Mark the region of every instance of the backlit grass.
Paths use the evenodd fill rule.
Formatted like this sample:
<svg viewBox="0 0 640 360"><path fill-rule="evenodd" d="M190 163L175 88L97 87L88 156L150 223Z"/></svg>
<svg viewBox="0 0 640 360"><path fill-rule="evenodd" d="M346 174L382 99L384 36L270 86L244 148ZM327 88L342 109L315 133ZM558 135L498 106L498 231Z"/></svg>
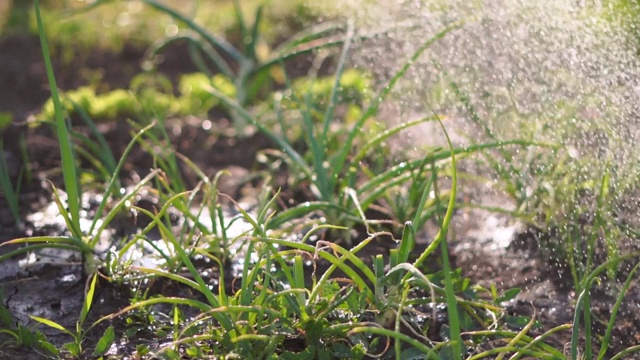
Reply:
<svg viewBox="0 0 640 360"><path fill-rule="evenodd" d="M64 198L54 186L54 200L68 227L66 236L38 236L13 240L1 245L26 245L0 257L0 261L45 248L62 248L80 252L84 262L85 296L75 329L67 329L54 320L28 314L36 323L67 335L62 345L39 330L15 323L5 305L0 305L0 333L9 337L3 345L32 348L58 358L108 356L118 344L141 340L133 351L133 357L174 359L215 357L308 359L355 358L438 359L529 358L552 359L605 358L611 342L611 332L625 292L630 288L636 265L622 283L604 338L593 340L590 292L596 283L622 263L637 258L638 253L618 254L614 241L604 262L596 264L594 250L599 236L607 237L606 201L611 187L608 172L600 177L593 233L583 234L588 251L585 258L571 264L577 297L574 323L560 325L541 333L536 317L510 316L503 305L518 296L519 289L485 289L470 283L449 261L448 234L458 201L458 159L492 151L507 157L510 151L549 146L526 140L493 138L467 147L454 147L439 116L434 115L371 133L364 129L380 126L379 109L400 78L438 41L465 24L454 24L429 38L408 57L380 90L364 95L365 81L357 82L351 97L345 90L349 51L356 34L353 23L337 28L330 45L340 50L334 55L335 69L333 76L319 80L313 70L304 80L285 78L282 88L268 88L269 98L253 99L257 92L240 90L250 73L228 73L237 93L229 94L205 83L213 79L203 74L198 96L216 103L242 126L251 126L271 140L272 148L266 150L266 170L261 170L256 205L249 209L217 190L224 171L210 177L189 159L174 150L164 123L169 113L150 100L143 111L131 109L131 141L117 163L90 116L98 96L80 99L70 92L67 109L57 88L47 41L48 22L44 22L36 0L36 17L52 98L48 112L61 148ZM387 153L384 142L401 131L427 121L439 122L448 146L424 153L421 158L398 164L376 162L376 158ZM94 160L103 195L87 229L83 226L79 156ZM102 233L113 225L117 214L133 213L150 220L135 233L115 239L105 255L95 253ZM89 321L97 291L107 291L99 282L127 288L126 304L118 311ZM139 147L153 159L154 166L125 193L117 189L132 148ZM282 204L282 189L273 188L276 171L286 171L297 180L287 183L306 190L310 197L301 203ZM391 201L399 189L408 189L400 207L388 209L389 221L369 218L373 210ZM428 221L437 224L438 232L421 252L415 251L419 232ZM96 140L73 131L65 116L74 111L83 117ZM135 249L151 252L158 266L141 266L133 255ZM153 195L158 207L152 210L138 205L135 197L144 191ZM151 292L153 283L170 284L181 291L171 296ZM180 167L188 167L200 180L194 188L187 188ZM568 351L553 347L550 339L563 332L569 338ZM219 46L222 38L206 39L210 35L194 23L188 25L203 37L202 43ZM177 19L181 16L151 0L146 2ZM250 42L239 62L254 60ZM431 271L426 263L439 257L442 269ZM388 245L373 255L366 251L377 242ZM131 93L122 93L124 101L141 101ZM109 3L88 12L104 15ZM104 329L96 339L87 336L91 329ZM619 358L639 349L631 347L613 356ZM340 117L339 108L351 108L350 116ZM314 91L314 84L325 84L325 91ZM235 224L244 224L242 232L234 231ZM224 274L235 270L233 281Z"/></svg>

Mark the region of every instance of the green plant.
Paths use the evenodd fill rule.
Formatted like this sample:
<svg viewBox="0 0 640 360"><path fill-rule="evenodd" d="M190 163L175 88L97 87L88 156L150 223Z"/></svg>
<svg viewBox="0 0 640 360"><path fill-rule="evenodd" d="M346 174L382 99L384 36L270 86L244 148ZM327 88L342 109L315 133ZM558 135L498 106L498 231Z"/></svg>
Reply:
<svg viewBox="0 0 640 360"><path fill-rule="evenodd" d="M116 89L98 94L92 86L85 86L65 93L62 100L63 110L66 116L79 115L92 131L96 135L93 127L88 123L95 119L101 122L117 120L124 117L133 117L143 122L147 122L156 117L180 116L206 113L218 105L218 101L206 91L205 86L213 86L229 96L235 96L235 86L222 75L218 74L210 77L202 73L185 74L180 77L178 87L180 92L178 96L174 96L172 83L166 78L157 74L143 73L134 77L131 81L128 89ZM44 122L55 117L54 100L50 99L43 107L37 118Z"/></svg>
<svg viewBox="0 0 640 360"><path fill-rule="evenodd" d="M284 356L327 357L345 353L360 359L367 351L379 351L379 338L357 335L361 333L374 334L387 323L384 317L378 319L379 327L373 327L366 320L366 312L371 311L383 313L398 306L398 301L405 301L409 287L431 286L440 297L448 291L433 284L414 267L405 281L397 274L409 265L404 262L411 252L410 235L406 235L394 261L399 263L386 274L378 272L384 267L376 266L378 274L371 270L357 255L369 243L385 233L373 234L350 251L330 242L319 242L315 247L306 243L313 233L332 226L326 225L317 226L299 242L268 237L266 231L277 194L259 209L255 217L238 208L245 220L252 225L253 229L232 241L246 241L246 253L239 290L232 295L226 292L225 277L221 274L216 294L210 290L189 258L188 253L198 254L210 259L222 270L221 261L206 251L196 248L189 250L183 247L188 243L175 236L162 223L159 216L146 212L175 248L194 280L178 274L158 269L135 267L131 269L150 276L160 276L195 290L204 296L206 304L193 299L157 297L139 301L117 313L100 319L98 323L150 305L163 303L193 307L201 311L201 315L177 328L173 343L154 355L175 356L180 348L186 348L194 358L210 352L220 355L234 353L246 357L268 357L279 351ZM311 283L304 275L303 259L320 259L327 260L331 265L318 280L312 273ZM392 337L415 346L433 359L436 353L430 347L397 332L390 332ZM287 339L301 337L308 346L302 353L281 350L282 343ZM379 292L391 279L390 285L404 289L404 300ZM348 280L345 286L332 276L338 270L344 272ZM209 348L195 345L204 341L215 341L221 347ZM451 207L445 221L450 221L452 211ZM411 224L407 225L406 234L411 234ZM315 347L319 342L326 342L327 346ZM448 298L457 307L458 299ZM474 304L465 308L472 313ZM352 323L344 323L344 319L351 319ZM276 245L286 246L280 251ZM174 202L182 193L169 201ZM433 301L441 301L434 296Z"/></svg>
<svg viewBox="0 0 640 360"><path fill-rule="evenodd" d="M52 100L55 111L55 126L60 144L64 183L67 194L64 202L56 187L52 185L56 204L66 223L70 236L62 237L48 236L16 239L0 244L2 246L13 244L28 244L28 245L0 256L0 261L24 253L48 247L54 247L79 251L82 257L85 275L92 275L96 273L97 267L93 252L103 232L118 212L122 210L130 199L156 175L157 171L151 172L148 176L138 183L133 192L122 197L112 207L103 220L103 213L118 183L118 176L126 158L136 141L141 136L154 125L153 123L140 131L132 140L111 174L104 196L88 229L82 229L80 225L81 188L77 175L76 155L71 142L71 134L64 119L63 108L59 97L48 48L45 32L40 13L39 2L35 1L36 15L46 70L52 93Z"/></svg>
<svg viewBox="0 0 640 360"><path fill-rule="evenodd" d="M631 171L612 164L610 158L603 160L602 154L590 154L580 158L574 153L578 151L562 138L557 145L538 143L526 152L524 161L503 148L484 154L486 162L504 184L505 191L515 200L517 209L512 213L535 228L547 229L539 232L543 254L551 256L553 263L567 264L572 276L574 288L579 295L572 325L571 359L593 358L596 336L592 331L593 321L590 294L597 281L604 281L608 284L616 282L620 262L639 256L635 253L621 255L620 243L625 233L629 234L630 229L621 228L613 217L621 194L635 188L636 175ZM614 137L596 124L585 125L586 129L572 123L566 124L562 123L567 117L576 116L577 110L569 104L558 104L559 116L558 124L550 124L546 130L557 131L557 135L566 137L579 135L584 136L592 130L606 138ZM449 84L460 102L466 109L471 119L484 133L487 138L495 140L500 136L491 129L487 120L480 117L468 95L464 93L455 81L451 80ZM599 359L610 356L609 343L616 318L629 282L628 278L620 288L620 292L608 322L605 334L600 340ZM509 349L519 357L525 356L528 346ZM620 358L638 350L631 346L612 357ZM548 337L560 329L556 328L540 336ZM581 329L583 333L584 345L580 343ZM536 129L531 137L538 135ZM634 267L631 274L638 270Z"/></svg>
<svg viewBox="0 0 640 360"><path fill-rule="evenodd" d="M608 271L613 268L618 267L621 262L635 258L640 257L640 252L634 252L621 256L615 256L604 262L581 279L580 286L581 290L577 299L572 329L571 354L571 359L574 360L578 359L579 349L580 344L579 339L582 315L584 322L584 347L582 352L585 358L593 358L592 335L592 320L590 296L591 289L601 273ZM598 359L603 359L607 352L612 330L617 317L617 313L623 298L630 285L632 276L638 270L638 263L632 270L620 290L620 293L614 306L609 320L607 324L607 329L598 354ZM630 347L615 355L613 358L617 359L630 353L640 351L639 347Z"/></svg>
<svg viewBox="0 0 640 360"><path fill-rule="evenodd" d="M410 62L394 76L390 83L373 101L346 134L347 138L340 150L334 153L330 149L331 125L334 120L334 112L339 100L338 95L347 54L353 37L353 31L349 30L334 79L329 98L318 126L316 126L315 111L311 105L311 92L308 92L304 100L298 102L304 104L301 113L304 137L312 157L308 163L304 156L297 151L285 136L278 136L245 110L241 104L227 97L214 88L209 88L210 92L237 114L243 117L271 139L282 149L283 156L291 172L302 174L311 182L311 189L320 202L313 205L305 204L306 212L324 207L331 212L339 212L354 218L358 217L357 212L346 210L343 198L347 201L354 200L345 190L355 188L357 163L367 154L362 152L350 161L346 160L365 122L375 115L380 103L390 91L394 84L406 71ZM299 214L301 209L297 208L281 214L273 222L275 228L283 223L289 215L295 216ZM402 126L387 133L382 137L374 138L370 143L363 145L366 150L374 147L399 130ZM454 26L443 31L426 43L411 59L415 59L435 41L454 28ZM284 125L282 111L277 111L279 122ZM432 120L428 118L421 121Z"/></svg>
<svg viewBox="0 0 640 360"><path fill-rule="evenodd" d="M280 229L281 225L304 214L320 210L324 212L328 222L349 226L362 221L364 213L390 191L406 184L412 184L411 209L417 209L422 189L428 186L436 165L449 161L449 150L438 149L420 159L381 169L377 174L366 168L367 156L375 152L388 139L403 130L424 122L438 120L437 115L403 123L365 140L361 140L365 125L375 117L380 104L392 90L395 84L407 71L413 63L418 58L436 41L458 26L454 24L427 41L415 52L377 95L371 97L371 102L364 107L350 123L340 123L335 111L341 103L340 95L346 59L353 36L353 30L348 31L328 98L324 103L314 104L312 91L307 92L304 98L299 98L295 91L287 92L289 98L285 106L282 95L274 105L278 124L284 133L279 134L246 110L237 102L213 88L209 88L210 92L234 112L243 117L271 139L281 150L268 152L276 157L282 159L298 182L308 182L312 193L318 201L301 204L278 214L270 223L271 229ZM303 150L297 150L295 140L290 140L285 130L290 128L284 114L284 107L293 108L302 125ZM499 141L455 149L455 154L461 156L484 149L503 147L507 145L530 145L525 141ZM429 200L416 225L422 226L438 210L432 206L436 203ZM341 131L334 131L333 127L339 127ZM410 210L410 214L408 220L415 214ZM309 81L314 82L315 76ZM361 102L367 99L357 99Z"/></svg>
<svg viewBox="0 0 640 360"><path fill-rule="evenodd" d="M23 325L16 322L8 308L5 305L4 289L0 287L0 299L3 299L0 303L0 335L6 335L11 339L0 343L0 347L4 348L12 345L16 347L38 347L46 351L53 353L56 351L55 347L46 341L46 337L41 332L37 330L30 329Z"/></svg>
<svg viewBox="0 0 640 360"><path fill-rule="evenodd" d="M143 2L155 9L169 15L187 26L188 30L157 42L150 50L150 54L156 54L169 44L177 40L187 41L190 47L190 55L200 71L212 77L214 71L204 64L208 62L214 65L215 72L219 72L227 78L232 80L236 90L234 100L240 107L244 107L250 101L257 98L259 93L266 88L271 80L270 72L273 67L288 59L307 53L341 44L342 40L336 40L332 35L340 28L332 24L327 24L296 35L273 50L268 50L266 56L262 55L259 48L261 43L260 24L262 20L263 6L258 6L255 13L253 25L247 23L241 10L239 1L234 1L235 15L243 43L240 49L235 48L225 40L216 36L185 15L165 5L154 0L144 0ZM239 136L245 135L246 118L232 111L234 126ZM205 55L207 62L201 57Z"/></svg>
<svg viewBox="0 0 640 360"><path fill-rule="evenodd" d="M62 345L69 353L72 357L77 358L81 357L84 353L83 343L87 330L82 327L92 306L98 275L94 273L88 285L87 291L80 316L77 322L75 331L69 330L54 321L44 318L31 315L32 319L40 323L65 333L71 337L72 341ZM103 355L109 348L115 339L114 329L111 325L105 331L97 343L93 355L98 356ZM56 349L50 344L47 348L52 349ZM57 350L54 354L58 355Z"/></svg>
<svg viewBox="0 0 640 360"><path fill-rule="evenodd" d="M562 137L584 137L592 131L607 139L614 137L607 132L606 127L596 124L578 125L576 121L566 121L572 117L577 117L577 105L559 103L555 106L559 110L550 124L540 126L534 125L532 130L523 126L524 137L531 139L532 146L521 156L501 147L482 153L484 161L493 171L505 192L515 201L516 210L508 212L524 221L526 225L539 229L547 229L548 234L543 234L540 244L545 255L552 254L553 260L559 263L568 263L577 291L581 291L580 280L592 270L598 259L611 259L619 255L618 247L622 235L611 215L616 212L616 199L611 193L615 188L621 193L635 187L633 182L636 176L624 177L633 174L633 165L627 165L628 169L621 169L612 163L612 158L602 159L603 155L595 152L582 156L576 155L577 149ZM470 119L487 138L497 141L501 135L491 128L490 120L482 118L466 93L458 85L455 80L448 79L450 87L461 104L465 107ZM556 144L534 142L542 131L554 134L558 139ZM515 106L506 114L526 118ZM445 77L449 76L438 62L434 61ZM610 269L609 276L615 279L615 269ZM600 245L605 251L595 251Z"/></svg>

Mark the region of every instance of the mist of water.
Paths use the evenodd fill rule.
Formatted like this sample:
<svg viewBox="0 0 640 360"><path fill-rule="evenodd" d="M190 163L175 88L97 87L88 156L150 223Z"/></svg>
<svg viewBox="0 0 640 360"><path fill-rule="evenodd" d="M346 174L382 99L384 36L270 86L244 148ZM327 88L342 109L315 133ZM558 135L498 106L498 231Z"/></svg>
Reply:
<svg viewBox="0 0 640 360"><path fill-rule="evenodd" d="M449 118L445 123L456 137L458 143L479 142L491 140L472 120L469 106L464 106L451 86L452 81L468 99L471 106L483 123L501 140L518 138L562 144L571 158L583 159L581 166L594 168L584 173L597 174L605 164L621 174L635 174L639 150L636 145L640 132L637 126L640 95L640 63L635 40L622 12L610 6L558 0L525 1L517 0L432 1L346 2L338 6L366 31L385 30L386 35L363 43L354 52L355 62L373 73L380 79L387 79L423 42L453 22L464 21L463 25L435 43L402 80L384 115L391 122L407 121L435 112ZM407 146L422 146L438 140L437 127L425 126L409 132L405 138L410 139Z"/></svg>
<svg viewBox="0 0 640 360"><path fill-rule="evenodd" d="M526 202L520 209L532 213L550 209L557 214L585 211L581 204L564 204L572 195L562 194L586 188L587 207L594 205L599 183L605 174L610 175L609 218L639 226L640 203L636 184L640 179L640 126L640 61L637 33L629 12L620 8L621 1L611 0L605 5L600 2L556 0L477 0L469 1L423 0L362 1L336 0L339 13L353 19L361 32L381 32L385 34L355 45L352 55L354 64L373 73L382 86L419 46L446 27L457 22L464 24L438 41L424 54L400 82L378 118L392 124L412 120L436 113L446 117L444 124L457 146L496 140L522 139L561 145L557 153L541 148L510 148L511 161L522 172L511 174L526 184L519 200ZM403 134L399 152L404 152L429 146L446 146L438 124L424 124ZM492 186L506 180L491 172L485 164L473 170L467 165L464 170L493 179ZM461 100L461 95L469 98L466 105ZM503 200L493 197L497 205ZM479 201L492 200L490 195ZM560 219L555 225L565 226ZM452 84L460 90L457 94Z"/></svg>

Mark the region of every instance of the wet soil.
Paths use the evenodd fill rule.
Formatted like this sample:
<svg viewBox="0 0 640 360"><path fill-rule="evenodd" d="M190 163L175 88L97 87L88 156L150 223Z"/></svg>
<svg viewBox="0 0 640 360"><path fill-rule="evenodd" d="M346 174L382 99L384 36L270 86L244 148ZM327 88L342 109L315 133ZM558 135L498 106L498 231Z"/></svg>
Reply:
<svg viewBox="0 0 640 360"><path fill-rule="evenodd" d="M559 324L572 323L576 294L571 291L571 279L565 267L557 266L540 252L537 245L539 234L526 230L506 217L479 210L460 209L456 214L451 244L452 260L473 283L488 288L493 282L500 291L516 287L524 290L517 298L506 305L512 315L536 315L544 327L534 330L534 335ZM20 200L22 214L40 213L51 201L51 189L45 179L61 186L59 150L54 133L47 127L32 128L26 125L27 117L38 110L48 96L47 83L37 38L28 36L0 37L0 85L0 110L13 114L13 124L2 131L5 158L19 166L21 156L18 138L25 136L32 174L32 181L23 183ZM35 325L28 315L45 317L73 329L82 306L84 288L81 261L76 254L46 253L32 259L20 257L0 263L0 286L3 291L3 303L10 310L16 323ZM264 136L257 134L243 140L202 129L202 120L191 118L167 123L167 131L176 150L196 163L209 177L224 169L233 173L220 185L220 191L236 199L254 196L258 185L252 175L259 167L255 159L258 152L273 145ZM109 88L125 87L133 76L142 71L141 64L145 49L125 46L122 52L97 51L83 58L83 67L102 72ZM640 327L640 316L636 310L640 303L640 288L634 283L625 298L614 333L613 349L618 351L640 341L636 336ZM0 242L24 236L62 235L62 228L40 226L24 217L19 226L12 221L5 197L0 197ZM96 296L96 303L88 321L113 313L129 304L130 291L101 279ZM130 156L122 174L123 186L131 185L147 174L153 166L152 156L137 148ZM194 71L190 61L184 57L179 44L166 50L159 72L174 80L180 74ZM117 159L129 142L131 129L124 120L100 125L100 130L108 140ZM78 76L77 63L72 66L56 62L56 75L61 89L74 89L88 81ZM600 322L607 320L615 299L615 292L595 291L592 295L595 315ZM24 353L24 348L0 348L0 358L29 359L43 358L38 352ZM363 258L370 259L373 254L386 253L393 243L380 240L363 252ZM286 173L278 185L285 186L284 198L303 202L306 192L286 188ZM42 332L59 344L70 340L58 332L41 327ZM565 331L552 339L558 349L570 342L570 333ZM185 166L182 170L188 188L195 186L199 179ZM503 202L499 194L488 193L479 195L479 202ZM153 291L180 294L184 289L157 284ZM228 125L222 113L213 118L221 128ZM118 349L123 356L135 348L135 342ZM422 235L425 240L431 238L435 224ZM88 337L99 336L101 329L95 329ZM598 324L594 332L601 334L605 329ZM2 247L0 255L7 253L12 248ZM418 246L417 251L425 247L424 243Z"/></svg>

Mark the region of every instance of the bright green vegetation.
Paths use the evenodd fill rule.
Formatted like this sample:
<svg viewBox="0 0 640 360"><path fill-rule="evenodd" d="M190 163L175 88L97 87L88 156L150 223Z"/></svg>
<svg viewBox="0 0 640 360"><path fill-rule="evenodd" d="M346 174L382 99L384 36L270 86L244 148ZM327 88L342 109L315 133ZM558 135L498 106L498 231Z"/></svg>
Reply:
<svg viewBox="0 0 640 360"><path fill-rule="evenodd" d="M243 48L237 49L180 13L153 0L142 1L191 31L182 37L193 44L192 60L210 59L199 73L185 75L179 80L177 96L170 81L145 74L134 79L128 88L99 93L89 86L62 94L57 89L45 32L50 25L43 21L36 1L36 18L52 96L39 117L55 129L60 144L66 201L55 190L55 200L67 225L68 237L45 236L17 239L7 243L27 245L0 257L0 261L37 249L53 247L76 250L82 255L87 282L84 304L73 330L48 319L31 315L32 320L68 335L69 342L58 348L39 331L15 324L10 313L0 305L0 333L10 336L12 345L34 347L53 356L79 358L105 355L114 343L135 339L141 332L147 341L136 348L139 357L175 359L208 357L309 359L360 358L373 355L401 359L606 358L618 309L636 271L635 266L616 290L619 294L604 337L592 342L590 292L595 283L615 273L618 265L640 254L618 254L616 242L610 243L606 261L595 263L597 237L616 239L609 215L612 174L606 173L588 184L596 200L593 225L588 233L573 228L565 234L570 241L574 229L589 249L581 259L568 252L577 298L574 324L560 325L534 337L531 332L540 326L534 317L511 317L502 306L517 296L519 289L500 291L472 285L449 262L447 238L459 191L457 164L464 156L489 154L486 161L504 180L515 179L506 190L524 205L526 191L519 187L516 163L510 161L510 150L543 149L544 156L558 156L559 147L524 140L491 138L486 142L462 148L453 146L439 117L435 115L384 129L378 108L411 66L429 47L463 24L447 27L421 45L377 92L366 73L345 68L355 32L352 26L333 25L296 35L262 59L258 53L262 7L258 7L250 24L236 7L236 20L245 41ZM231 200L240 215L229 219L217 187L223 171L211 179L186 158L167 147L166 117L203 116L213 109L227 112L232 118L235 136L247 136L249 127L268 137L275 146L265 153L267 168L256 209L249 211ZM449 146L426 150L421 158L394 164L381 157L388 153L385 143L400 131L425 122L439 122ZM93 254L99 239L119 213L134 210L152 220L133 237L117 239L107 258ZM335 71L332 76L317 76L317 66L305 77L290 80L281 67L283 61L319 48L334 51ZM119 311L88 323L99 278L131 288L130 303ZM81 228L82 169L78 158L93 159L103 197L88 229ZM148 151L157 167L126 193L117 192L124 164L135 145ZM121 158L116 160L96 128L95 121L122 121L126 116L136 131ZM287 170L291 188L307 187L310 201L286 207L279 203L280 190L272 188L271 178L280 170ZM132 265L128 250L145 245L155 248L161 265L155 268ZM171 283L184 289L184 296L148 296L145 286L154 281ZM439 224L439 231L422 252L415 252L418 231L429 221ZM155 214L131 201L144 189L157 195L159 210ZM81 117L96 140L73 132L65 116ZM184 164L201 177L198 186L187 189L178 167ZM393 242L388 254L365 255L367 246L377 241ZM548 341L562 332L571 339L569 356ZM390 202L388 223L367 218L371 211ZM233 262L241 265L236 283L230 283L223 274ZM208 282L197 259L219 274L217 283ZM87 342L86 333L109 324L95 343ZM176 230L168 212L175 211L186 221ZM435 272L425 265L439 257L442 268ZM243 221L249 228L235 235L232 226ZM1 182L6 194L17 192L5 179ZM436 328L436 313L446 313L444 324ZM614 357L619 359L639 349L633 346ZM152 240L151 232L160 233L162 247ZM120 5L105 4L89 13L102 11ZM535 211L536 216L545 211L523 207L517 213ZM159 41L156 52L177 35ZM326 263L322 273L308 264ZM581 184L575 188L572 197L588 187ZM125 325L123 334L111 322ZM502 162L491 161L497 151ZM457 92L462 104L466 95Z"/></svg>
<svg viewBox="0 0 640 360"><path fill-rule="evenodd" d="M200 72L182 76L179 82L179 95L175 97L172 83L168 79L154 75L139 75L132 80L129 89L116 89L103 93L97 94L94 88L87 86L65 93L64 111L68 116L77 115L78 112L83 112L95 121L117 119L131 117L152 117L158 114L165 116L175 116L199 114L205 114L220 103L207 92L204 86L212 86L229 96L233 96L235 89L234 85L222 75L216 75L210 78ZM54 102L50 99L44 106L41 113L36 117L44 121L54 118L55 112ZM153 113L147 113L148 109Z"/></svg>

